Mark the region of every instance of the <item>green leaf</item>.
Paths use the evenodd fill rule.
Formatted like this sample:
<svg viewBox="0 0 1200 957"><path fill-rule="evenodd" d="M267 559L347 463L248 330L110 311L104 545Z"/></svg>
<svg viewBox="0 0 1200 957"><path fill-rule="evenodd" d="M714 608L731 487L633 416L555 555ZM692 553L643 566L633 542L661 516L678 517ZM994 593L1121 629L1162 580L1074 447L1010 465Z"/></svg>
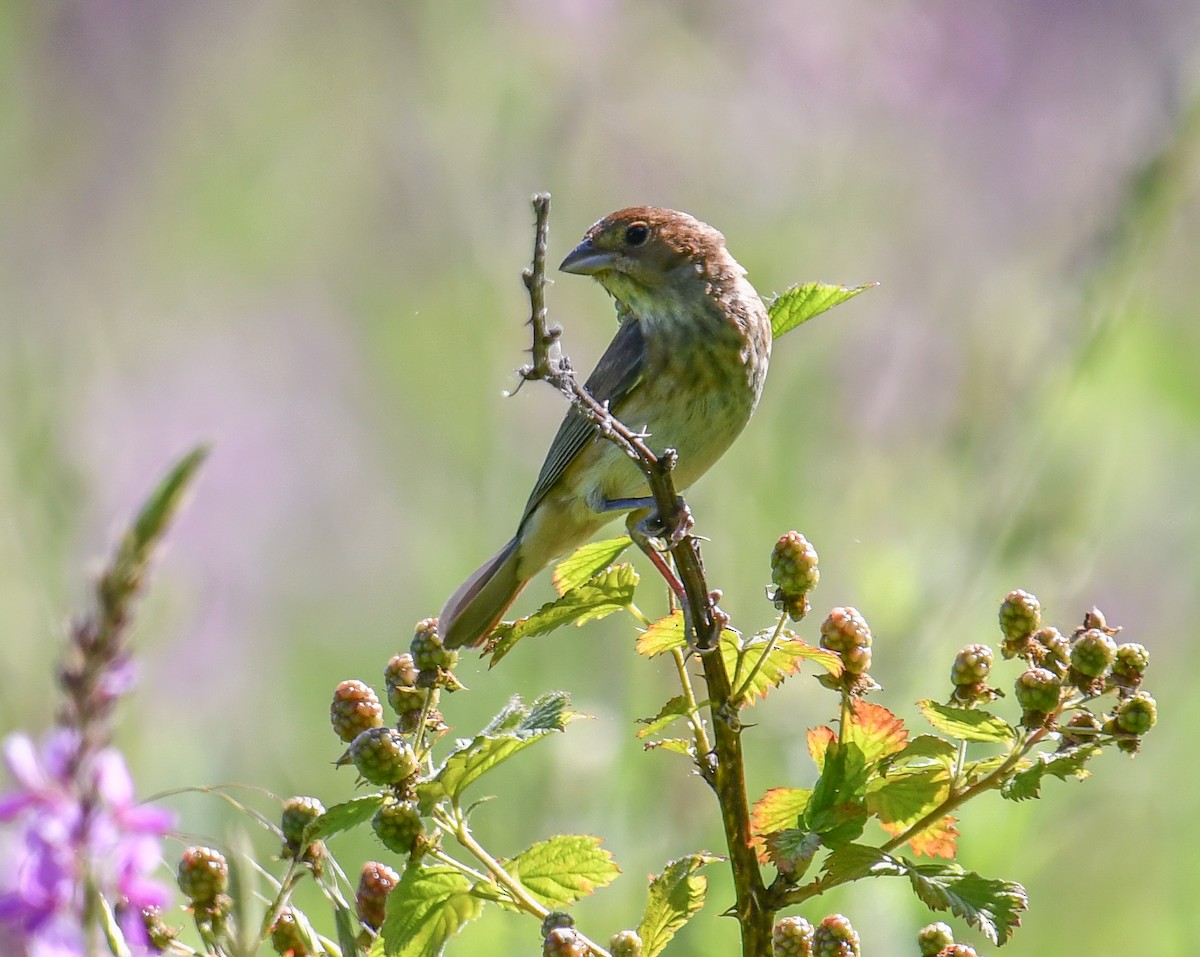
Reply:
<svg viewBox="0 0 1200 957"><path fill-rule="evenodd" d="M551 909L566 907L614 880L621 872L609 852L600 848L600 839L591 836L563 835L535 844L509 862L509 871L544 905Z"/></svg>
<svg viewBox="0 0 1200 957"><path fill-rule="evenodd" d="M822 283L815 281L791 287L774 299L768 308L774 338L778 338L817 315L851 298L868 289L874 288L879 283L869 283L855 287L848 287Z"/></svg>
<svg viewBox="0 0 1200 957"><path fill-rule="evenodd" d="M1025 889L1018 883L984 878L975 872L967 871L956 864L937 863L918 865L905 861L910 882L917 896L931 909L951 911L978 929L993 943L1002 944L1020 923L1020 914L1029 907Z"/></svg>
<svg viewBox="0 0 1200 957"><path fill-rule="evenodd" d="M866 806L869 812L886 824L895 825L905 828L914 824L941 804L949 795L951 779L949 769L941 764L920 767L899 769L885 776L873 779L866 794Z"/></svg>
<svg viewBox="0 0 1200 957"><path fill-rule="evenodd" d="M680 695L668 700L653 718L638 719L639 723L646 726L636 731L636 737L642 739L659 732L681 718L686 717L689 713L690 707L685 697Z"/></svg>
<svg viewBox="0 0 1200 957"><path fill-rule="evenodd" d="M414 864L406 869L399 883L389 894L384 922L371 953L375 957L438 957L449 940L457 935L467 923L478 918L482 912L483 902L472 895L470 882L461 873L448 867L429 867Z"/></svg>
<svg viewBox="0 0 1200 957"><path fill-rule="evenodd" d="M797 827L812 795L812 790L791 788L775 788L767 791L754 805L751 812L751 826L753 837L758 838L786 829Z"/></svg>
<svg viewBox="0 0 1200 957"><path fill-rule="evenodd" d="M923 734L909 741L902 750L890 756L887 762L890 765L913 763L934 762L948 765L957 757L957 747L952 743L935 735Z"/></svg>
<svg viewBox="0 0 1200 957"><path fill-rule="evenodd" d="M560 596L585 583L608 568L633 543L627 535L616 538L587 544L577 549L569 556L556 565L553 574L553 583Z"/></svg>
<svg viewBox="0 0 1200 957"><path fill-rule="evenodd" d="M865 808L861 807L868 779L868 767L861 748L856 745L831 741L826 749L823 768L805 811L805 827L823 835L861 814L865 819Z"/></svg>
<svg viewBox="0 0 1200 957"><path fill-rule="evenodd" d="M539 697L529 709L515 696L481 733L451 753L432 779L417 787L422 810L444 797L458 798L467 787L496 766L552 732L562 731L571 721L584 716L569 710L570 697L564 692L551 692Z"/></svg>
<svg viewBox="0 0 1200 957"><path fill-rule="evenodd" d="M691 757L693 753L694 744L691 740L685 739L662 739L655 741L648 742L643 745L644 751L659 750L664 750Z"/></svg>
<svg viewBox="0 0 1200 957"><path fill-rule="evenodd" d="M1031 767L1014 775L1002 784L1000 791L1001 796L1006 799L1019 802L1024 800L1040 798L1041 783L1047 766L1041 761L1035 761Z"/></svg>
<svg viewBox="0 0 1200 957"><path fill-rule="evenodd" d="M383 794L373 794L353 799L331 807L308 825L304 832L304 838L307 843L323 840L363 824L371 819L388 798Z"/></svg>
<svg viewBox="0 0 1200 957"><path fill-rule="evenodd" d="M840 674L842 669L841 660L835 653L809 645L790 632L786 632L765 655L762 654L769 639L757 637L743 646L742 651L741 675L737 679L744 682L744 675L749 675L760 658L762 663L744 691L740 688L736 689L753 703L753 699L764 697L770 689L780 684L789 676L798 672L805 660L814 660L832 674Z"/></svg>
<svg viewBox="0 0 1200 957"><path fill-rule="evenodd" d="M961 740L1010 744L1015 740L1016 731L1001 719L979 709L968 709L939 704L929 699L918 702L918 706L929 722L942 733Z"/></svg>
<svg viewBox="0 0 1200 957"><path fill-rule="evenodd" d="M686 648L687 640L684 631L684 619L681 611L676 611L670 615L660 619L649 626L638 638L636 652L647 657L653 657L676 648Z"/></svg>
<svg viewBox="0 0 1200 957"><path fill-rule="evenodd" d="M642 939L644 957L656 957L670 941L678 930L703 906L708 880L697 871L721 858L702 852L674 860L667 865L661 875L651 878L647 907L637 932Z"/></svg>
<svg viewBox="0 0 1200 957"><path fill-rule="evenodd" d="M1065 781L1069 776L1081 780L1090 776L1091 772L1086 769L1085 764L1094 757L1101 753L1102 749L1098 744L1090 743L1085 743L1076 746L1066 751L1041 756L1046 768L1045 772Z"/></svg>
<svg viewBox="0 0 1200 957"><path fill-rule="evenodd" d="M503 623L493 632L494 640L491 652L491 667L499 662L522 638L547 634L559 628L572 623L580 625L588 621L601 619L632 604L639 576L630 564L619 564L607 568L548 603L529 616L510 623Z"/></svg>
<svg viewBox="0 0 1200 957"><path fill-rule="evenodd" d="M805 873L813 858L823 845L822 837L799 828L787 828L767 835L763 843L765 859L770 861L789 881L797 881Z"/></svg>
<svg viewBox="0 0 1200 957"><path fill-rule="evenodd" d="M856 844L848 844L833 851L822 863L822 872L838 883L850 882L867 877L890 876L902 876L906 871L903 863L877 848Z"/></svg>

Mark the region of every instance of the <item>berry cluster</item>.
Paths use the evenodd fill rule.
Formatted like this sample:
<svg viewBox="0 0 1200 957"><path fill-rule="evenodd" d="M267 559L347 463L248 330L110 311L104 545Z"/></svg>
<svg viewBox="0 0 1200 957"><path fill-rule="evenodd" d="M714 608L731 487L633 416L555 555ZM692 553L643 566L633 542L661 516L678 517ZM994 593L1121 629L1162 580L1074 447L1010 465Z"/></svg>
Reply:
<svg viewBox="0 0 1200 957"><path fill-rule="evenodd" d="M776 587L767 594L778 609L785 611L793 621L800 621L809 611L808 592L812 591L819 581L818 557L816 551L803 535L793 529L780 537L771 554L772 581Z"/></svg>

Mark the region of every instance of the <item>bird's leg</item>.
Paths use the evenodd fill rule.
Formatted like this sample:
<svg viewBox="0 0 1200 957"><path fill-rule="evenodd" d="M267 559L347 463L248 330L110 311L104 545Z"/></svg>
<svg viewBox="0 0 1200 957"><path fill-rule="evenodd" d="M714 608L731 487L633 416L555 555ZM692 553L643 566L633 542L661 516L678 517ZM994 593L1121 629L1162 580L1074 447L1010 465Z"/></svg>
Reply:
<svg viewBox="0 0 1200 957"><path fill-rule="evenodd" d="M604 511L635 509L626 523L632 537L636 543L639 535L648 540L654 539L664 541L668 549L678 544L691 530L694 525L694 519L690 509L681 497L676 499L676 508L668 524L657 507L655 499L651 497L606 500L602 507ZM637 531L632 527L637 524Z"/></svg>
<svg viewBox="0 0 1200 957"><path fill-rule="evenodd" d="M626 526L631 539L650 560L679 600L686 605L686 596L684 587L663 550L658 547L656 536L649 535L643 527L646 521L645 517L639 518L639 512L632 512L626 522Z"/></svg>

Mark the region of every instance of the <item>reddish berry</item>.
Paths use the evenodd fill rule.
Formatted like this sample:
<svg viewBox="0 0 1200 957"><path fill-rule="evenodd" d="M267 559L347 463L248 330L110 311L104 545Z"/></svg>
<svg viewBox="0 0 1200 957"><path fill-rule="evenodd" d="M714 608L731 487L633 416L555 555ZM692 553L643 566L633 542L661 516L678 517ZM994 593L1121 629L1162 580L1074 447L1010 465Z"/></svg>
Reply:
<svg viewBox="0 0 1200 957"><path fill-rule="evenodd" d="M821 626L821 646L839 654L847 671L853 674L863 674L868 671L871 663L872 636L868 624L860 613L852 607L838 607L833 609Z"/></svg>
<svg viewBox="0 0 1200 957"><path fill-rule="evenodd" d="M311 953L306 944L295 916L294 911L290 908L285 908L270 928L271 945L277 954L295 957L308 957Z"/></svg>
<svg viewBox="0 0 1200 957"><path fill-rule="evenodd" d="M212 905L227 890L229 873L225 857L217 850L202 846L194 846L186 848L179 863L177 874L178 887L191 904L202 906Z"/></svg>
<svg viewBox="0 0 1200 957"><path fill-rule="evenodd" d="M954 943L952 929L943 922L936 922L928 925L919 931L917 937L918 943L922 957L932 957Z"/></svg>
<svg viewBox="0 0 1200 957"><path fill-rule="evenodd" d="M414 666L419 671L442 669L448 671L452 670L458 663L458 651L445 649L437 629L437 618L428 618L417 623L410 648Z"/></svg>
<svg viewBox="0 0 1200 957"><path fill-rule="evenodd" d="M369 861L363 865L356 895L357 908L360 920L373 930L378 931L384 921L387 897L399 882L399 876L395 870L380 862Z"/></svg>
<svg viewBox="0 0 1200 957"><path fill-rule="evenodd" d="M1019 589L1009 593L1000 607L999 616L1000 629L1006 640L1016 642L1026 638L1040 627L1041 619L1040 604L1036 597Z"/></svg>
<svg viewBox="0 0 1200 957"><path fill-rule="evenodd" d="M399 801L386 804L377 811L372 820L372 826L376 834L387 848L399 854L409 854L425 831L417 803L412 801Z"/></svg>
<svg viewBox="0 0 1200 957"><path fill-rule="evenodd" d="M544 938L543 945L543 957L588 957L590 951L583 939L573 928L565 927L559 927L551 930Z"/></svg>
<svg viewBox="0 0 1200 957"><path fill-rule="evenodd" d="M1084 677L1097 678L1106 674L1112 666L1116 658L1117 646L1110 636L1098 628L1091 628L1079 633L1072 642L1070 658L1072 668Z"/></svg>
<svg viewBox="0 0 1200 957"><path fill-rule="evenodd" d="M412 776L418 769L418 761L412 748L395 729L378 727L365 730L355 738L350 747L348 754L362 778L374 785L392 785L400 783Z"/></svg>
<svg viewBox="0 0 1200 957"><path fill-rule="evenodd" d="M792 620L797 621L804 617L808 610L807 593L813 589L819 581L818 557L816 551L803 535L793 530L780 537L774 547L771 557L772 581L777 587L772 597L772 601L778 609L786 611Z"/></svg>
<svg viewBox="0 0 1200 957"><path fill-rule="evenodd" d="M365 730L382 725L382 708L374 690L361 681L351 679L341 682L336 688L330 710L331 723L334 730L343 741L350 742Z"/></svg>
<svg viewBox="0 0 1200 957"><path fill-rule="evenodd" d="M815 931L811 923L801 916L795 915L778 919L773 928L773 946L775 957L812 957Z"/></svg>
<svg viewBox="0 0 1200 957"><path fill-rule="evenodd" d="M1115 722L1119 730L1128 734L1141 735L1147 733L1157 722L1157 709L1155 699L1143 691L1119 702L1115 714Z"/></svg>
<svg viewBox="0 0 1200 957"><path fill-rule="evenodd" d="M813 949L814 957L861 957L859 936L846 917L840 914L834 914L826 917L816 929L814 934Z"/></svg>
<svg viewBox="0 0 1200 957"><path fill-rule="evenodd" d="M1015 683L1015 691L1018 702L1025 711L1046 714L1053 712L1058 708L1061 690L1061 680L1049 670L1041 668L1032 668L1020 675Z"/></svg>
<svg viewBox="0 0 1200 957"><path fill-rule="evenodd" d="M623 930L610 937L609 950L612 957L643 957L643 945L642 940L635 930Z"/></svg>

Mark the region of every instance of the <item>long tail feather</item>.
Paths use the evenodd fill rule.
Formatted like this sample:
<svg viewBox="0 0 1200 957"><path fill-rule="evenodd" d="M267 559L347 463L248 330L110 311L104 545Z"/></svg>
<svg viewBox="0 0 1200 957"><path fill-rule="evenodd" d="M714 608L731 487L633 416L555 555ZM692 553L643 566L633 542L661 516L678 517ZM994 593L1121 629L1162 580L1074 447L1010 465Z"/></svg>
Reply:
<svg viewBox="0 0 1200 957"><path fill-rule="evenodd" d="M514 538L471 575L449 598L439 617L439 631L447 648L481 644L495 627L528 582L517 577L517 559L518 539Z"/></svg>

